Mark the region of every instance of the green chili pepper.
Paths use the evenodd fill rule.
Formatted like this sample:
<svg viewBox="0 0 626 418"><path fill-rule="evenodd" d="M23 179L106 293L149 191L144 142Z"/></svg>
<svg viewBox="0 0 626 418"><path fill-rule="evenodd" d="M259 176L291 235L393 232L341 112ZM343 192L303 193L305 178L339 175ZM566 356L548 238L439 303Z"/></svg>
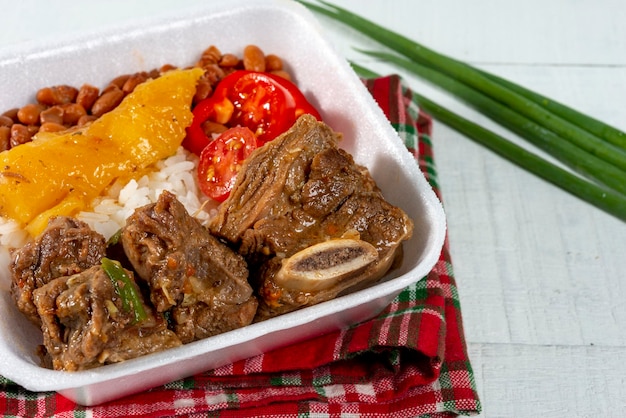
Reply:
<svg viewBox="0 0 626 418"><path fill-rule="evenodd" d="M121 239L122 229L120 229L108 239L106 245L109 246L117 245Z"/></svg>
<svg viewBox="0 0 626 418"><path fill-rule="evenodd" d="M103 257L101 261L101 266L112 282L115 288L116 293L120 296L124 310L132 309L134 316L134 323L139 323L146 319L147 315L144 308L141 298L138 292L129 276L118 261L111 260L105 257Z"/></svg>

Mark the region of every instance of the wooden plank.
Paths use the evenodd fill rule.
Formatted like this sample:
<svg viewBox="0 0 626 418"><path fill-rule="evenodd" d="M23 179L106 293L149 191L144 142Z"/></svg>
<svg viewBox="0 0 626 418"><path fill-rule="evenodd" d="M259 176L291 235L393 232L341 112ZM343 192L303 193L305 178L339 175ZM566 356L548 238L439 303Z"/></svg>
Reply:
<svg viewBox="0 0 626 418"><path fill-rule="evenodd" d="M502 344L470 344L469 351L483 408L482 417L550 418L575 417L623 417L626 412L626 379L622 366L626 361L626 347L574 346L547 346Z"/></svg>

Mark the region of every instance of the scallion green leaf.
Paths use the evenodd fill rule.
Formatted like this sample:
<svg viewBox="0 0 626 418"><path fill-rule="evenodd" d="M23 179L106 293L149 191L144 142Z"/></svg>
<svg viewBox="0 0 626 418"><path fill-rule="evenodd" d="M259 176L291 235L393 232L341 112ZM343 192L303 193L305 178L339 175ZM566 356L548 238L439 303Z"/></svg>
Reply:
<svg viewBox="0 0 626 418"><path fill-rule="evenodd" d="M516 145L503 137L472 122L439 105L426 97L413 91L412 98L417 105L436 119L456 130L460 133L491 150L509 161L585 201L625 222L626 220L626 197L613 191L608 190L555 165L526 149ZM364 67L352 62L351 66L359 76L369 78L379 77L380 75Z"/></svg>
<svg viewBox="0 0 626 418"><path fill-rule="evenodd" d="M548 110L542 105L528 99L514 90L509 89L509 85L498 84L498 78L486 76L484 71L477 70L466 64L438 53L422 45L342 8L320 0L326 7L322 7L305 1L299 0L304 5L314 11L340 21L355 29L415 62L428 66L470 86L499 101L516 111L539 124L546 127L568 141L603 160L621 169L626 170L626 149L621 148L595 135L588 130L584 129L559 115ZM606 131L613 130L607 127Z"/></svg>
<svg viewBox="0 0 626 418"><path fill-rule="evenodd" d="M559 102L496 75L477 69L480 72L485 76L490 78L496 82L521 95L543 107L549 111L571 122L614 145L626 150L626 133L610 125Z"/></svg>
<svg viewBox="0 0 626 418"><path fill-rule="evenodd" d="M406 69L457 96L476 109L566 164L575 171L602 184L597 184L560 167L484 128L459 116L414 92L418 105L434 117L520 166L605 211L626 221L626 134L611 126L514 83L434 51L397 33L389 30L356 14L325 1L319 0L324 7L304 1L297 0L310 9L339 21L366 35L402 55L404 58L388 53L367 51L363 52ZM376 74L353 63L353 68L363 76L372 77Z"/></svg>
<svg viewBox="0 0 626 418"><path fill-rule="evenodd" d="M515 164L608 213L626 222L626 197L613 191L603 188L584 179L547 161L525 149L486 129L470 121L459 116L435 103L423 96L416 93L415 97L419 106L435 118L473 140L492 150Z"/></svg>
<svg viewBox="0 0 626 418"><path fill-rule="evenodd" d="M453 94L480 112L503 126L516 133L559 160L577 172L606 186L626 196L626 172L579 148L548 129L538 124L488 96L446 75L427 67L405 59L396 55L383 52L361 51L366 54L394 64L416 75Z"/></svg>

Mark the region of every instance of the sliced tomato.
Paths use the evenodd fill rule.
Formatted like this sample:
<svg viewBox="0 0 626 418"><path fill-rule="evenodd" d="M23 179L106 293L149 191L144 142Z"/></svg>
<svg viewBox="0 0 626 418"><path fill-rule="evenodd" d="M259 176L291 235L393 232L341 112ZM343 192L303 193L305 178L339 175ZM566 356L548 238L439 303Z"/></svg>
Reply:
<svg viewBox="0 0 626 418"><path fill-rule="evenodd" d="M234 104L234 111L229 122L231 126L237 125L246 126L254 132L260 142L264 143L273 139L290 128L298 117L305 113L309 113L321 120L319 113L309 102L295 84L281 77L268 73L242 70L233 73L222 80L218 85L214 95L218 97L226 97Z"/></svg>
<svg viewBox="0 0 626 418"><path fill-rule="evenodd" d="M320 114L293 82L269 73L240 70L228 75L219 82L211 96L197 104L193 111L194 115L193 121L187 132L183 145L192 152L199 154L205 146L211 142L202 129L202 124L208 120L224 124L229 127L244 126L248 128L256 135L259 146L273 139L290 128L298 117L306 113L311 114L321 121Z"/></svg>
<svg viewBox="0 0 626 418"><path fill-rule="evenodd" d="M251 130L245 127L235 127L229 129L207 145L201 152L197 170L199 186L202 192L208 197L221 202L226 200L235 182L238 173L244 161L257 147L257 139Z"/></svg>

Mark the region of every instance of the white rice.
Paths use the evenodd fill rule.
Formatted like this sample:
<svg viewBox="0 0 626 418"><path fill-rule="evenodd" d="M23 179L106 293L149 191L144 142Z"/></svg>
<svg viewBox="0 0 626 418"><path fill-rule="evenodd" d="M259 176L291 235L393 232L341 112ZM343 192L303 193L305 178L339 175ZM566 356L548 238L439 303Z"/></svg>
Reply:
<svg viewBox="0 0 626 418"><path fill-rule="evenodd" d="M163 190L167 190L174 194L191 215L205 223L216 213L216 203L203 196L199 189L196 178L197 157L180 146L175 155L158 162L150 172L137 180L132 180L123 185L120 180L111 186L106 195L96 198L92 203L92 211L81 211L76 217L85 222L93 229L108 239L124 226L126 220L137 208L156 201ZM8 268L10 260L9 248L18 248L24 245L28 239L28 234L14 221L0 217L0 280L8 277Z"/></svg>

